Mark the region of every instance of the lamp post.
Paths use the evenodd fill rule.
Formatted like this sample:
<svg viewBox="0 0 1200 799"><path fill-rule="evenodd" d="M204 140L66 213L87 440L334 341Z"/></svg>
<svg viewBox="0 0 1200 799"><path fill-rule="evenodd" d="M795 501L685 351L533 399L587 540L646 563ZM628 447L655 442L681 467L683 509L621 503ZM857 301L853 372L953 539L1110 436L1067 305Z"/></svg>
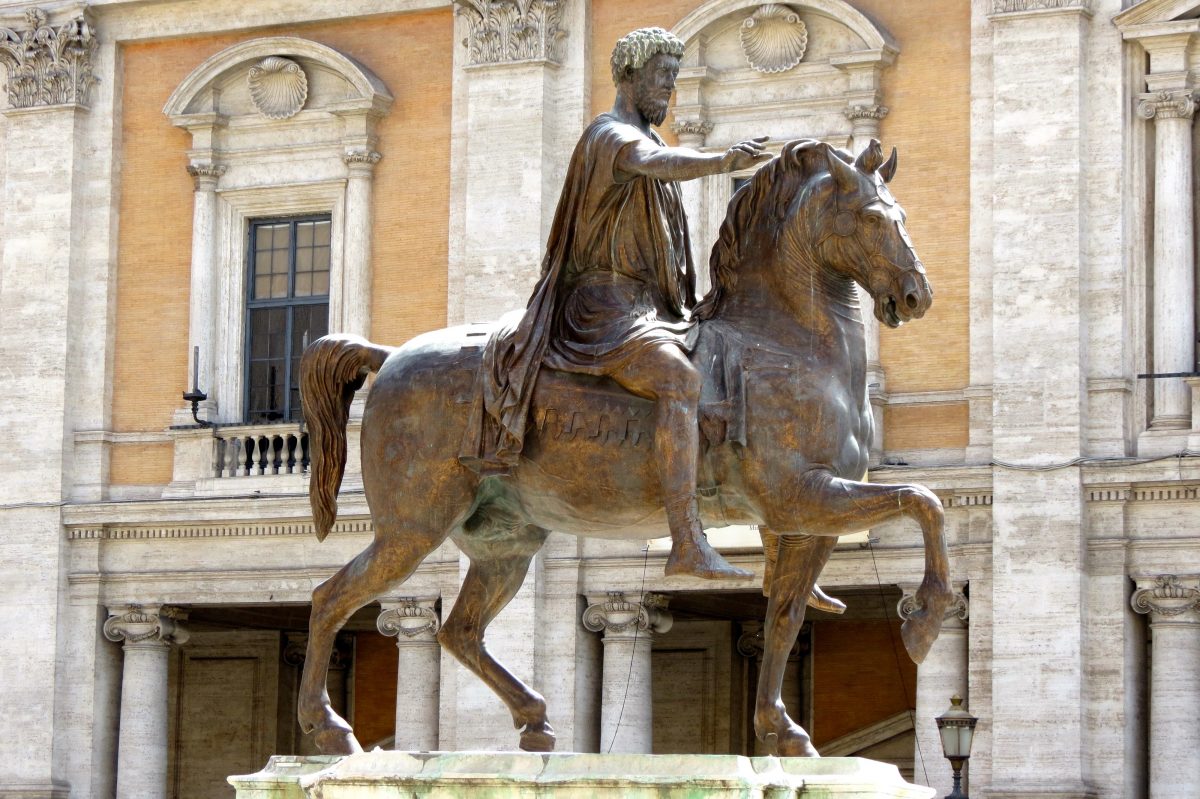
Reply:
<svg viewBox="0 0 1200 799"><path fill-rule="evenodd" d="M950 760L953 770L953 791L945 799L968 799L967 795L961 791L961 770L965 762L969 759L977 718L970 715L962 705L963 699L956 694L951 700L951 707L941 716L936 718L936 722L942 742L945 757Z"/></svg>

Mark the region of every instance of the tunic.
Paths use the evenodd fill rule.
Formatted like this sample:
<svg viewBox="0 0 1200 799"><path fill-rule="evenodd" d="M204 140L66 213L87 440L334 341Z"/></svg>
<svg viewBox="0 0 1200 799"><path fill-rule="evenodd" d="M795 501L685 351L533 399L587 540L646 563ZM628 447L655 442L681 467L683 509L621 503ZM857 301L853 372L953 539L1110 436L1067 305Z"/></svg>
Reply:
<svg viewBox="0 0 1200 799"><path fill-rule="evenodd" d="M608 376L646 348L670 344L690 352L696 327L687 315L695 301L695 280L686 221L678 184L640 175L620 181L614 168L620 151L648 137L638 128L605 113L588 125L573 153L550 234L541 276L522 318L501 326L488 338L476 383L475 397L460 456L461 462L482 473L505 472L516 464L520 454L538 369L544 364L558 370ZM659 146L666 146L652 130L649 138Z"/></svg>

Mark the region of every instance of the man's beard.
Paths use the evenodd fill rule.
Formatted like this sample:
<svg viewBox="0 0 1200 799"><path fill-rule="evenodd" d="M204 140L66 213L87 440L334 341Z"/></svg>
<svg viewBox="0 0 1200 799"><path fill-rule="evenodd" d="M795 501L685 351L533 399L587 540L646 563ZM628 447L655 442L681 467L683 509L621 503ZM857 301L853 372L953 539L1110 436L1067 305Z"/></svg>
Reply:
<svg viewBox="0 0 1200 799"><path fill-rule="evenodd" d="M662 101L651 98L636 98L635 104L640 114L649 122L655 126L660 126L665 119L669 105L668 101Z"/></svg>

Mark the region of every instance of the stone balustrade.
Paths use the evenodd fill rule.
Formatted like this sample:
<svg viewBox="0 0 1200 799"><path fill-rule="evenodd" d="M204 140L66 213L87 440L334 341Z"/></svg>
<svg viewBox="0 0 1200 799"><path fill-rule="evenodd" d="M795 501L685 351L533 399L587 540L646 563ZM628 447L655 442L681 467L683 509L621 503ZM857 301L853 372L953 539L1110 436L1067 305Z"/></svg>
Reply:
<svg viewBox="0 0 1200 799"><path fill-rule="evenodd" d="M222 427L214 431L214 478L266 475L307 474L310 463L309 437L299 424L266 424Z"/></svg>

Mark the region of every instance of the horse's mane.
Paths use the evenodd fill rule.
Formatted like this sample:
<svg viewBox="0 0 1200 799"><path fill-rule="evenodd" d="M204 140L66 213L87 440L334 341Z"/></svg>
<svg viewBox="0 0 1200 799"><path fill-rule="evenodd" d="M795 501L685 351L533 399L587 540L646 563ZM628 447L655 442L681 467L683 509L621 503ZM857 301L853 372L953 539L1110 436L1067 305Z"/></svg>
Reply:
<svg viewBox="0 0 1200 799"><path fill-rule="evenodd" d="M694 310L692 316L702 320L711 319L719 313L729 290L736 284L739 266L748 253L748 245L759 242L761 237L752 233L763 232L774 244L790 206L797 193L811 175L811 168L806 167L805 153L822 152L828 145L809 139L797 139L785 144L780 155L755 172L748 183L742 186L732 197L717 240L710 255L710 289ZM850 155L834 150L843 160L852 161Z"/></svg>

